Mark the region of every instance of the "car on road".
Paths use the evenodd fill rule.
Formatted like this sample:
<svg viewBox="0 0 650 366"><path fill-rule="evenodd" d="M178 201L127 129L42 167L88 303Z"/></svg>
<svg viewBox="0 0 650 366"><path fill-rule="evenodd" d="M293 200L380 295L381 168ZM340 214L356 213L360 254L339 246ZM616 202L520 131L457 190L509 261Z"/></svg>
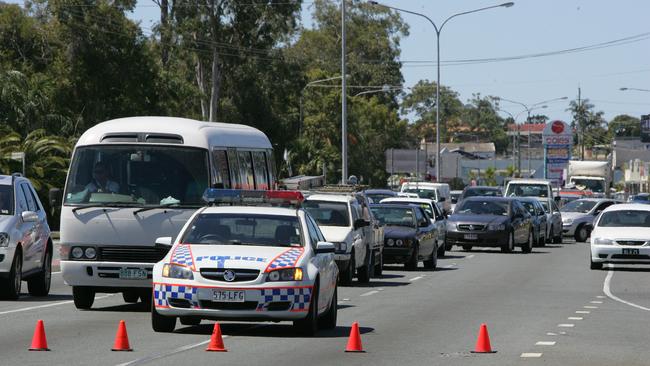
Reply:
<svg viewBox="0 0 650 366"><path fill-rule="evenodd" d="M446 240L446 218L438 206L431 199L400 197L394 198L385 198L379 203L384 204L410 204L419 205L425 212L425 213L433 225L436 233L436 241L438 248L437 255L439 259L445 255L446 248L445 244Z"/></svg>
<svg viewBox="0 0 650 366"><path fill-rule="evenodd" d="M467 198L459 203L454 213L447 218L447 242L451 245L457 245L468 251L475 247L500 247L502 252L508 253L513 251L515 246L520 246L525 254L531 252L534 238L531 216L516 198L504 197L484 197L479 196Z"/></svg>
<svg viewBox="0 0 650 366"><path fill-rule="evenodd" d="M551 200L540 200L546 214L547 218L547 243L561 244L563 236L562 234L563 226L562 219L562 215L560 210L555 202Z"/></svg>
<svg viewBox="0 0 650 366"><path fill-rule="evenodd" d="M425 268L432 269L437 268L437 251L436 234L434 226L428 218L421 206L409 204L394 204L375 204L371 205L372 212L384 228L385 241L383 262L386 264L391 263L403 263L406 270L416 270L419 261L423 261Z"/></svg>
<svg viewBox="0 0 650 366"><path fill-rule="evenodd" d="M458 201L463 191L461 190L452 190L450 191L451 203L451 209L450 207L451 212L453 212Z"/></svg>
<svg viewBox="0 0 650 366"><path fill-rule="evenodd" d="M444 183L420 182L404 182L400 188L400 193L416 194L421 198L427 198L436 202L443 212L447 214L451 212L451 203L450 188L448 184Z"/></svg>
<svg viewBox="0 0 650 366"><path fill-rule="evenodd" d="M337 283L338 269L334 260L334 245L327 242L313 218L303 208L259 206L260 201L279 204L300 203L303 198L300 192L284 191L247 191L216 189L208 189L204 195L207 202L215 206L198 209L183 227L173 243L171 237L156 238L156 245L172 246L165 258L156 264L153 271L153 304L151 312L152 329L157 332L173 332L178 317L183 325L198 325L202 319L260 321L292 321L296 329L308 335L314 335L320 327L331 329L336 327L337 313ZM229 203L235 206L218 206L222 203ZM246 205L249 198L251 206Z"/></svg>
<svg viewBox="0 0 650 366"><path fill-rule="evenodd" d="M597 216L606 208L617 203L617 201L612 199L590 198L585 198L572 201L563 206L560 210L562 212L563 232L563 236L574 237L577 242L585 242L589 237L593 228L593 223Z"/></svg>
<svg viewBox="0 0 650 366"><path fill-rule="evenodd" d="M526 197L518 198L518 199L531 216L532 221L534 230L534 240L535 246L545 246L546 242L547 224L547 216L545 211L540 201L535 198Z"/></svg>
<svg viewBox="0 0 650 366"><path fill-rule="evenodd" d="M29 295L36 296L46 296L50 292L53 245L45 211L33 186L29 180L19 175L0 175L0 298L13 300L18 299L20 295L23 281L27 281Z"/></svg>
<svg viewBox="0 0 650 366"><path fill-rule="evenodd" d="M650 202L650 193L640 193L633 196L631 196L630 202L635 203L649 204Z"/></svg>
<svg viewBox="0 0 650 366"><path fill-rule="evenodd" d="M461 201L466 198L476 196L503 196L503 191L500 187L488 186L467 186L462 192L458 200Z"/></svg>
<svg viewBox="0 0 650 366"><path fill-rule="evenodd" d="M591 270L602 269L605 263L628 264L650 264L650 205L635 203L609 205L596 219L590 241L590 266Z"/></svg>
<svg viewBox="0 0 650 366"><path fill-rule="evenodd" d="M364 191L362 193L372 201L369 203L379 203L382 199L386 198L395 197L397 196L397 192L387 189L368 189Z"/></svg>
<svg viewBox="0 0 650 366"><path fill-rule="evenodd" d="M543 205L547 214L548 230L546 234L547 242L562 243L562 223L561 214L555 200L560 200L559 196L556 196L551 181L543 179L513 179L508 182L504 195L507 197L536 197Z"/></svg>

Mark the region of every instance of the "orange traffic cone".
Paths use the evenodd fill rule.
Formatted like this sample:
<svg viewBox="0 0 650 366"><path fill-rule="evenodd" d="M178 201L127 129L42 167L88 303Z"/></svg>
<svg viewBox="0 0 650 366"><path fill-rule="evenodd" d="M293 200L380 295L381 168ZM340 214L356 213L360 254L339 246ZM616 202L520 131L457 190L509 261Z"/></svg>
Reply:
<svg viewBox="0 0 650 366"><path fill-rule="evenodd" d="M31 345L28 351L50 351L47 345L47 341L45 332L44 328L44 324L42 320L38 320L35 329Z"/></svg>
<svg viewBox="0 0 650 366"><path fill-rule="evenodd" d="M481 324L476 344L475 349L472 353L496 353L496 351L492 351L489 338L487 327L485 323Z"/></svg>
<svg viewBox="0 0 650 366"><path fill-rule="evenodd" d="M217 321L214 326L212 334L209 344L205 351L218 352L228 352L225 348L219 323Z"/></svg>
<svg viewBox="0 0 650 366"><path fill-rule="evenodd" d="M353 322L348 341L345 352L365 352L362 348L362 343L359 328L358 322Z"/></svg>
<svg viewBox="0 0 650 366"><path fill-rule="evenodd" d="M114 344L112 351L131 351L134 350L130 347L128 337L124 320L120 320Z"/></svg>

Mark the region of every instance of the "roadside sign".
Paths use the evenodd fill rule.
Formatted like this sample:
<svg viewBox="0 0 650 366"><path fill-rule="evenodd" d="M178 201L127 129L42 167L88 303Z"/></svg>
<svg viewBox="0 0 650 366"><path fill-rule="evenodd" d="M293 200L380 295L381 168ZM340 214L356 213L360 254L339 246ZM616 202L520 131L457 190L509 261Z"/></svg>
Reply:
<svg viewBox="0 0 650 366"><path fill-rule="evenodd" d="M571 158L571 152L573 141L573 132L570 126L563 121L555 120L546 124L542 134L544 149L544 178L551 180L556 187L562 186L564 176L563 172L567 168L568 162Z"/></svg>

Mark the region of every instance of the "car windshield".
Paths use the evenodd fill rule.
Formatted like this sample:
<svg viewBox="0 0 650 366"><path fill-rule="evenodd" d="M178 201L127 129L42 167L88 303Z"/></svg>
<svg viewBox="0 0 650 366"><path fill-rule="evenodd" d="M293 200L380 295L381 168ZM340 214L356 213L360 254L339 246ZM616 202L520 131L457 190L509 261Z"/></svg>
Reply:
<svg viewBox="0 0 650 366"><path fill-rule="evenodd" d="M603 227L650 227L650 211L634 210L617 210L603 213L601 218L598 223L598 226Z"/></svg>
<svg viewBox="0 0 650 366"><path fill-rule="evenodd" d="M14 208L13 201L13 189L11 185L0 185L0 215L13 215Z"/></svg>
<svg viewBox="0 0 650 366"><path fill-rule="evenodd" d="M510 184L507 189L506 196L511 197L511 196L524 197L548 197L548 185L544 184L522 184Z"/></svg>
<svg viewBox="0 0 650 366"><path fill-rule="evenodd" d="M632 201L648 201L650 200L650 196L648 195L635 195L637 196L633 196Z"/></svg>
<svg viewBox="0 0 650 366"><path fill-rule="evenodd" d="M90 146L77 148L71 166L64 198L64 204L86 204L119 203L123 205L143 206L170 205L202 205L202 194L209 184L208 165L208 151L203 149L169 146L114 145L112 146Z"/></svg>
<svg viewBox="0 0 650 366"><path fill-rule="evenodd" d="M585 179L576 178L572 178L571 183L575 185L577 189L584 190L590 190L596 193L603 193L605 190L605 180Z"/></svg>
<svg viewBox="0 0 650 366"><path fill-rule="evenodd" d="M246 245L283 247L298 246L303 246L299 221L297 217L253 214L232 214L228 213L218 214L203 213L196 217L182 237L181 242L189 244L222 245Z"/></svg>
<svg viewBox="0 0 650 366"><path fill-rule="evenodd" d="M395 202L384 202L388 204L394 203L392 204L411 204L419 206L424 210L429 217L434 218L435 216L431 205L427 204L428 203L405 201L399 201Z"/></svg>
<svg viewBox="0 0 650 366"><path fill-rule="evenodd" d="M401 191L404 193L414 193L418 195L418 197L423 198L429 199L433 200L437 202L438 201L437 192L437 191L433 189L419 188L406 188Z"/></svg>
<svg viewBox="0 0 650 366"><path fill-rule="evenodd" d="M380 207L371 207L372 212L381 225L401 226L410 227L415 227L415 215L412 208L404 208L398 207L394 208L390 207L382 206Z"/></svg>
<svg viewBox="0 0 650 366"><path fill-rule="evenodd" d="M302 203L302 207L315 219L319 226L335 226L346 227L350 226L350 222L347 203L343 202L320 201L316 200L308 200Z"/></svg>
<svg viewBox="0 0 650 366"><path fill-rule="evenodd" d="M580 200L576 200L567 203L559 210L562 212L569 212L586 213L590 212L597 202L593 201Z"/></svg>
<svg viewBox="0 0 650 366"><path fill-rule="evenodd" d="M464 198L475 196L502 196L502 194L501 190L497 189L481 188L474 188L470 189L467 189L464 194Z"/></svg>
<svg viewBox="0 0 650 366"><path fill-rule="evenodd" d="M365 195L370 199L371 199L373 203L378 203L383 199L388 198L395 197L395 194L379 193L366 193Z"/></svg>
<svg viewBox="0 0 650 366"><path fill-rule="evenodd" d="M489 201L471 200L463 200L460 205L454 212L454 214L484 215L488 215L507 216L509 212L508 208L509 204L506 202Z"/></svg>

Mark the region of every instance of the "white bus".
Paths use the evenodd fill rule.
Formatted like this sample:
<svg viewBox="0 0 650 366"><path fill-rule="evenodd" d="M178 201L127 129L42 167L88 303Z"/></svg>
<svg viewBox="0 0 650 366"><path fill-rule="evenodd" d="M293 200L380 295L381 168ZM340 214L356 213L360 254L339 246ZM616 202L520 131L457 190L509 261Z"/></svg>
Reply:
<svg viewBox="0 0 650 366"><path fill-rule="evenodd" d="M159 117L133 117L113 120L101 123L85 132L75 146L63 196L60 231L62 275L66 283L72 287L75 306L81 309L91 308L97 292L122 293L126 302L151 301L152 266L164 257L168 248L156 247L155 238L167 236L175 237L193 212L202 205L202 195L206 187L250 189L270 189L275 182L272 146L267 136L257 129L243 125L205 122L179 118Z"/></svg>

